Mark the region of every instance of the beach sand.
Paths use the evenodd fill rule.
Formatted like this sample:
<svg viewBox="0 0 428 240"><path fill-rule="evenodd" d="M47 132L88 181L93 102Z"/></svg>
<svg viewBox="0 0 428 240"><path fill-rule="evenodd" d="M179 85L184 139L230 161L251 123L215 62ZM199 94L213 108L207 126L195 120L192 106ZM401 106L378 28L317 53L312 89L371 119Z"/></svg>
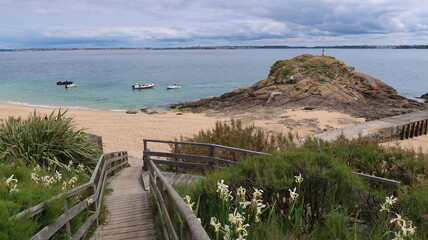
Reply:
<svg viewBox="0 0 428 240"><path fill-rule="evenodd" d="M424 135L416 137L410 139L402 140L404 141L398 140L382 143L381 144L382 146L389 147L400 147L406 149L410 149L414 150L418 152L421 151L426 154L428 154L428 135Z"/></svg>
<svg viewBox="0 0 428 240"><path fill-rule="evenodd" d="M86 132L101 136L104 144L104 151L107 152L127 150L129 154L135 157L141 157L143 152L143 139L175 140L181 137L188 137L198 133L199 131L213 128L216 121L229 121L232 117L219 114L212 115L189 113L178 114L170 111L161 112L157 114L146 114L140 112L136 114L127 114L123 112L88 110L82 110L68 109L66 117L73 117L77 128L84 128ZM334 112L317 111L291 110L283 112L274 118L263 120L258 116L254 119L248 118L252 115L256 116L256 113L236 117L243 120L244 123L253 124L264 129L276 132L289 132L298 133L299 137L303 137L328 126L335 127L343 127L365 120L354 118L346 114ZM5 104L0 104L0 118L4 119L10 116L26 118L35 110L41 115L49 114L55 109L47 108L37 108L17 105ZM169 150L168 144L155 144L151 143L149 147L158 150Z"/></svg>
<svg viewBox="0 0 428 240"><path fill-rule="evenodd" d="M148 114L140 112L136 114L126 114L125 112L93 110L84 110L68 109L66 116L73 118L77 129L83 128L86 132L97 135L102 137L104 148L104 152L121 151L126 150L130 156L141 158L143 151L143 139L178 140L181 136L188 137L198 133L201 130L206 130L214 127L216 121L228 121L232 118L241 119L246 124L253 124L257 127L273 132L291 132L298 135L301 138L311 134L319 133L325 131L348 126L360 122L364 122L364 118L356 118L344 113L314 110L310 111L304 110L286 110L281 112L281 114L269 114L257 112L246 113L238 115L227 115L220 113L216 114L190 113L177 114L176 112L166 111L155 114ZM0 119L4 119L10 116L19 117L26 119L35 109L39 115L49 114L55 109L49 108L39 108L8 104L0 104ZM150 143L149 148L153 150L168 150L171 148L166 144L158 144ZM417 138L407 141L418 141ZM412 142L410 145L415 146Z"/></svg>

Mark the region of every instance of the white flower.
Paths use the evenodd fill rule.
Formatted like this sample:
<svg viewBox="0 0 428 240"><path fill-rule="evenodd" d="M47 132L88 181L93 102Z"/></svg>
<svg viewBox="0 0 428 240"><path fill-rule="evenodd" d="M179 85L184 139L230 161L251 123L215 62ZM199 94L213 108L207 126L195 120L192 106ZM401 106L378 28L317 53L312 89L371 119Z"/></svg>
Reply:
<svg viewBox="0 0 428 240"><path fill-rule="evenodd" d="M33 169L35 172L42 170L41 169L41 168L39 164Z"/></svg>
<svg viewBox="0 0 428 240"><path fill-rule="evenodd" d="M246 189L241 186L237 189L237 195L243 200L245 200L246 190Z"/></svg>
<svg viewBox="0 0 428 240"><path fill-rule="evenodd" d="M11 188L9 192L18 192L19 190L20 189L16 189L17 185L18 184L14 184Z"/></svg>
<svg viewBox="0 0 428 240"><path fill-rule="evenodd" d="M264 190L259 190L255 188L254 187L253 198L254 199L256 199L261 198L263 191Z"/></svg>
<svg viewBox="0 0 428 240"><path fill-rule="evenodd" d="M62 174L60 172L56 171L54 175L58 182L59 181L62 179Z"/></svg>
<svg viewBox="0 0 428 240"><path fill-rule="evenodd" d="M416 227L413 227L412 225L412 221L403 221L401 227L402 235L405 236L410 236L414 235Z"/></svg>
<svg viewBox="0 0 428 240"><path fill-rule="evenodd" d="M290 189L288 189L290 193L290 199L293 201L295 201L299 195L299 194L296 193L296 186L293 190L293 191Z"/></svg>
<svg viewBox="0 0 428 240"><path fill-rule="evenodd" d="M242 201L238 203L242 206L243 210L244 209L248 207L250 204L251 206L251 202L249 201Z"/></svg>
<svg viewBox="0 0 428 240"><path fill-rule="evenodd" d="M295 180L296 183L300 183L303 182L303 179L300 173L298 176L294 176Z"/></svg>
<svg viewBox="0 0 428 240"><path fill-rule="evenodd" d="M84 165L80 164L76 167L78 167L78 171L81 172L84 170Z"/></svg>
<svg viewBox="0 0 428 240"><path fill-rule="evenodd" d="M382 211L386 211L389 212L390 211L390 207L385 203L383 204L381 204L381 210L380 208L381 213Z"/></svg>
<svg viewBox="0 0 428 240"><path fill-rule="evenodd" d="M221 223L217 221L216 217L211 217L210 224L211 225L214 227L214 231L217 232L219 232L221 225Z"/></svg>
<svg viewBox="0 0 428 240"><path fill-rule="evenodd" d="M395 196L391 195L390 197L386 197L385 200L385 204L392 206L397 200L398 199L393 197Z"/></svg>
<svg viewBox="0 0 428 240"><path fill-rule="evenodd" d="M401 232L394 232L395 234L395 238L391 239L394 240L404 240L403 236L401 236Z"/></svg>
<svg viewBox="0 0 428 240"><path fill-rule="evenodd" d="M243 217L238 211L237 213L237 209L236 208L233 214L229 214L229 222L236 227L234 228L237 229L241 227L242 227L243 223L245 219L244 215Z"/></svg>
<svg viewBox="0 0 428 240"><path fill-rule="evenodd" d="M14 182L17 183L18 181L18 180L13 178L14 174L13 173L10 177L5 180L5 185L8 186L12 186L10 185Z"/></svg>
<svg viewBox="0 0 428 240"><path fill-rule="evenodd" d="M86 200L88 206L89 205L93 203L93 202L92 198L90 198Z"/></svg>
<svg viewBox="0 0 428 240"><path fill-rule="evenodd" d="M183 198L183 199L188 207L192 210L193 210L193 207L194 203L191 203L191 197L187 195Z"/></svg>
<svg viewBox="0 0 428 240"><path fill-rule="evenodd" d="M31 173L31 179L36 183L40 182L39 181L38 175L35 173Z"/></svg>

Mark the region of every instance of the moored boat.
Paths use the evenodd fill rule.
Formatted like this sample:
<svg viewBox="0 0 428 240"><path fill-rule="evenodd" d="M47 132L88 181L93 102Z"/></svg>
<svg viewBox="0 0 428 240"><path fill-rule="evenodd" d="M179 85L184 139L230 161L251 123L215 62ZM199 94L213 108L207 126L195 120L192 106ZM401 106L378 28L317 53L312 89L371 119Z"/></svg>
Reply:
<svg viewBox="0 0 428 240"><path fill-rule="evenodd" d="M60 85L66 85L73 84L73 81L59 81L55 84Z"/></svg>
<svg viewBox="0 0 428 240"><path fill-rule="evenodd" d="M72 88L77 86L77 84L76 84L72 83L74 84L69 84L65 85L65 88Z"/></svg>
<svg viewBox="0 0 428 240"><path fill-rule="evenodd" d="M178 89L182 87L180 84L174 83L176 84L166 86L167 89Z"/></svg>
<svg viewBox="0 0 428 240"><path fill-rule="evenodd" d="M154 87L154 83L150 83L152 84L136 84L132 85L132 89L141 89L152 88Z"/></svg>

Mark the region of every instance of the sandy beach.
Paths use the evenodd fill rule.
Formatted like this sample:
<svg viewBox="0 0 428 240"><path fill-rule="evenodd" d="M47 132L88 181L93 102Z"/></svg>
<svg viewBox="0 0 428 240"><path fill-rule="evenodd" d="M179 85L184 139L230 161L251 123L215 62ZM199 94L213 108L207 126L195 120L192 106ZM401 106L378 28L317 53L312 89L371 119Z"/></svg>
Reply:
<svg viewBox="0 0 428 240"><path fill-rule="evenodd" d="M242 120L245 124L253 124L257 127L273 132L292 132L300 137L347 126L364 121L364 118L356 118L344 113L314 110L310 111L304 110L287 110L277 114L268 116L261 113L244 113L236 115L219 114L187 113L178 113L169 111L165 111L154 114L148 114L140 112L136 114L127 114L124 112L112 111L84 110L68 109L66 117L72 117L78 129L84 128L86 132L101 136L103 140L105 152L119 151L126 150L131 155L138 158L142 157L143 147L143 139L149 139L172 140L178 139L182 136L187 137L197 133L201 130L209 129L214 126L216 121L229 121L231 117ZM40 115L49 114L56 109L50 108L39 108L7 104L0 104L0 119L4 119L10 116L16 117L27 118L35 109ZM428 142L428 137L424 136L406 141L400 141L400 144L412 146L417 146L414 142L426 147L428 143L420 140L426 139ZM165 144L152 144L148 147L158 150L168 150L169 146Z"/></svg>

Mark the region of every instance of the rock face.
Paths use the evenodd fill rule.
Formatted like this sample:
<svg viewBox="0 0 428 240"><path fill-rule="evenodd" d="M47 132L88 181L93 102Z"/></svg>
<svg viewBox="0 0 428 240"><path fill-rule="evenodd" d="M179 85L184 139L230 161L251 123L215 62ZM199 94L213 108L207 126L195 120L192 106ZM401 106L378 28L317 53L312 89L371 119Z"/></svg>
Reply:
<svg viewBox="0 0 428 240"><path fill-rule="evenodd" d="M427 93L425 94L423 94L422 96L418 97L422 99L428 100L428 93Z"/></svg>
<svg viewBox="0 0 428 240"><path fill-rule="evenodd" d="M397 115L425 109L427 105L398 95L396 90L378 79L363 73L353 71L353 67L347 66L344 62L328 56L316 56L308 54L304 54L288 60L278 61L272 65L268 77L247 88L238 89L220 96L172 106L172 108L181 107L189 107L199 111L210 109L226 111L243 110L256 107L283 108L316 108L329 109L349 113L355 116L364 117L370 120L388 116ZM294 81L290 83L290 76L294 77Z"/></svg>

